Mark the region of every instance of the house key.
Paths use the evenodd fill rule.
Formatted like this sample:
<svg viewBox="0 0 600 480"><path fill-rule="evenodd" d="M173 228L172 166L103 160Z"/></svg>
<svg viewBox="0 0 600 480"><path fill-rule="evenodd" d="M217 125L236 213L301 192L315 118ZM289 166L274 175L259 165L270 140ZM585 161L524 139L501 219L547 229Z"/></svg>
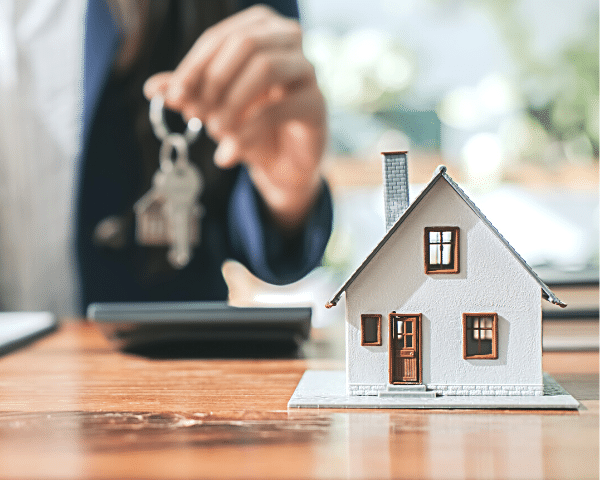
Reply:
<svg viewBox="0 0 600 480"><path fill-rule="evenodd" d="M152 187L134 206L136 217L136 236L138 243L145 245L170 245L167 257L174 268L183 268L189 263L192 251L191 247L198 244L200 239L200 221L204 208L197 202L203 186L203 180L200 170L188 160L188 145L196 139L202 127L201 122L195 118L191 119L184 134L169 132L164 120L162 98L154 97L150 104L150 117L156 136L162 140L159 157L160 161L160 169L154 174ZM171 158L175 155L175 161Z"/></svg>
<svg viewBox="0 0 600 480"><path fill-rule="evenodd" d="M161 168L154 177L154 184L164 199L163 214L167 220L170 248L168 254L169 261L175 268L182 268L189 263L191 256L191 243L194 238L190 238L191 226L194 220L198 218L197 214L200 207L198 200L202 185L202 179L198 168L188 161L187 142L182 134L170 134L163 142L160 155L161 159ZM171 162L171 155L174 147L177 156L175 162Z"/></svg>

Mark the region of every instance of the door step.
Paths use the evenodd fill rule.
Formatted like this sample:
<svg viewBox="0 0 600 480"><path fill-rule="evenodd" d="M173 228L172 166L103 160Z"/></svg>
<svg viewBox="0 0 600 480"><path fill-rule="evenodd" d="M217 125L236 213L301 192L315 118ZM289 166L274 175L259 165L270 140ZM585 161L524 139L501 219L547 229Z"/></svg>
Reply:
<svg viewBox="0 0 600 480"><path fill-rule="evenodd" d="M401 384L399 385L387 385L386 391L391 392L404 392L408 391L413 392L425 392L427 387L423 384Z"/></svg>
<svg viewBox="0 0 600 480"><path fill-rule="evenodd" d="M388 385L387 389L383 391L379 391L378 394L379 397L387 397L410 398L433 398L437 396L436 392L431 391L427 391L425 385Z"/></svg>

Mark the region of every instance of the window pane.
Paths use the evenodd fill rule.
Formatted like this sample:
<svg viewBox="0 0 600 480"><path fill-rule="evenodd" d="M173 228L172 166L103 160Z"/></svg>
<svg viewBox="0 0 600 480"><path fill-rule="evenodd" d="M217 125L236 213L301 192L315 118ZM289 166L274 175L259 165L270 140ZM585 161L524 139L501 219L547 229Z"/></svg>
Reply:
<svg viewBox="0 0 600 480"><path fill-rule="evenodd" d="M440 243L441 239L440 232L429 232L429 239L430 243Z"/></svg>
<svg viewBox="0 0 600 480"><path fill-rule="evenodd" d="M451 257L451 249L449 245L444 245L442 249L442 264L446 265L450 265L452 260Z"/></svg>
<svg viewBox="0 0 600 480"><path fill-rule="evenodd" d="M413 323L411 321L407 321L405 324L405 333L410 334L408 333L412 333L412 329Z"/></svg>
<svg viewBox="0 0 600 480"><path fill-rule="evenodd" d="M474 338L474 335L469 334L466 338L467 344L467 356L471 356L479 354L478 353L478 339Z"/></svg>
<svg viewBox="0 0 600 480"><path fill-rule="evenodd" d="M492 328L493 324L493 320L490 318L485 318L484 321L484 327L487 328Z"/></svg>
<svg viewBox="0 0 600 480"><path fill-rule="evenodd" d="M411 336L406 336L405 339L405 344L406 348L412 348L413 346L412 341L413 337Z"/></svg>
<svg viewBox="0 0 600 480"><path fill-rule="evenodd" d="M378 317L363 317L363 335L364 343L378 343L378 328L379 326Z"/></svg>
<svg viewBox="0 0 600 480"><path fill-rule="evenodd" d="M429 263L432 265L439 265L441 262L440 246L438 245L430 245L429 250L430 248L430 254Z"/></svg>
<svg viewBox="0 0 600 480"><path fill-rule="evenodd" d="M397 334L401 334L404 333L403 328L403 321L401 320L397 320Z"/></svg>
<svg viewBox="0 0 600 480"><path fill-rule="evenodd" d="M473 328L479 328L479 319L476 317L472 319L473 323Z"/></svg>
<svg viewBox="0 0 600 480"><path fill-rule="evenodd" d="M480 343L480 350L479 354L484 355L488 355L492 353L492 342L489 340L481 340Z"/></svg>
<svg viewBox="0 0 600 480"><path fill-rule="evenodd" d="M485 334L481 337L487 340L492 340L493 336L492 330L486 330L482 333Z"/></svg>
<svg viewBox="0 0 600 480"><path fill-rule="evenodd" d="M480 339L479 338L479 330L474 330L473 333L473 338L476 340Z"/></svg>
<svg viewBox="0 0 600 480"><path fill-rule="evenodd" d="M442 242L445 243L451 243L452 239L452 232L448 231L444 231L446 232L442 232Z"/></svg>

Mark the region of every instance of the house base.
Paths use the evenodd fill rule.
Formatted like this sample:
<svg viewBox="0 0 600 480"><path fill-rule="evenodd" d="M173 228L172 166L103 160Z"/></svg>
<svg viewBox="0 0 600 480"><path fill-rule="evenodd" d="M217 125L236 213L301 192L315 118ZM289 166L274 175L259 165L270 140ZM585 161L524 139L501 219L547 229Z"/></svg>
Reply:
<svg viewBox="0 0 600 480"><path fill-rule="evenodd" d="M428 393L424 396L439 395L468 396L489 396L536 395L544 396L544 385L471 385L473 384L461 385L456 384L448 385L441 385L435 384L419 385L407 384L405 385L349 384L347 390L348 394L352 396L374 395L385 396L390 396L398 393L404 390L408 393L415 391L422 391Z"/></svg>
<svg viewBox="0 0 600 480"><path fill-rule="evenodd" d="M356 396L350 396L346 394L346 386L345 371L330 371L306 370L288 404L288 408L374 408L445 409L575 409L579 408L579 403L550 376L544 372L544 395L525 395L503 396L496 395L458 396L449 395L433 396L397 396L374 396L370 395Z"/></svg>

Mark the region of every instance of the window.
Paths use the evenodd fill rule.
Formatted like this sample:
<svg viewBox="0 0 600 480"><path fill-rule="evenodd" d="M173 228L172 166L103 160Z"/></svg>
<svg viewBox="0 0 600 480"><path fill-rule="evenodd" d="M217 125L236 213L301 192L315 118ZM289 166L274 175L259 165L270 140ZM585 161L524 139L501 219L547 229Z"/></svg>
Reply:
<svg viewBox="0 0 600 480"><path fill-rule="evenodd" d="M497 344L497 333L498 323L497 314L493 313L470 313L468 314L463 314L463 357L466 359L498 359Z"/></svg>
<svg viewBox="0 0 600 480"><path fill-rule="evenodd" d="M382 346L381 327L381 322L382 316L375 314L363 314L361 317L361 345L366 346Z"/></svg>
<svg viewBox="0 0 600 480"><path fill-rule="evenodd" d="M405 316L398 318L393 318L396 322L396 339L398 342L398 347L401 349L410 349L415 348L415 343L414 341L415 333L413 328L414 324L414 320L410 319L412 321L404 321Z"/></svg>
<svg viewBox="0 0 600 480"><path fill-rule="evenodd" d="M459 273L459 227L427 227L425 230L424 250L425 254L425 274L446 273Z"/></svg>

